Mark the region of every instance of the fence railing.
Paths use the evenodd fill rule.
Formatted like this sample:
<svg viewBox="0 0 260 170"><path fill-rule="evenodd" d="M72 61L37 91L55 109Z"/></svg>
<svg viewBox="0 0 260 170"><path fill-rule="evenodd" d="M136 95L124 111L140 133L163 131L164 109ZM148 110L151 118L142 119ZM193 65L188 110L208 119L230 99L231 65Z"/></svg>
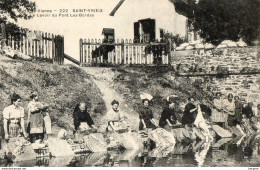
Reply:
<svg viewBox="0 0 260 170"><path fill-rule="evenodd" d="M104 40L91 39L80 39L80 60L81 66L107 65L161 65L165 65L169 64L170 60L169 59L168 44L165 42L141 43L135 43L131 40L120 40L122 41L117 40L116 42L110 43Z"/></svg>
<svg viewBox="0 0 260 170"><path fill-rule="evenodd" d="M63 36L46 33L39 31L33 31L26 29L19 29L19 31L15 31L6 29L5 33L6 45L11 46L14 50L18 50L26 55L33 57L33 58L45 60L62 65L63 63L64 65L64 38Z"/></svg>

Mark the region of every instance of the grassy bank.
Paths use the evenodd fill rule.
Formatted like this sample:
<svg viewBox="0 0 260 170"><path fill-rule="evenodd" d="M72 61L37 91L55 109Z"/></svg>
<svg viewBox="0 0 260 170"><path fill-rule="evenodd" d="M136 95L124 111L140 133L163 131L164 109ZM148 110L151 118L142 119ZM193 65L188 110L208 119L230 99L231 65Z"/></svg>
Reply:
<svg viewBox="0 0 260 170"><path fill-rule="evenodd" d="M30 62L18 60L10 60L0 55L0 113L7 106L10 104L10 94L14 92L18 93L23 99L22 104L26 110L27 105L30 100L30 93L35 90L39 92L39 97L40 101L47 103L50 105L49 111L54 127L59 127L69 129L73 128L72 119L72 113L75 106L80 100L86 101L90 112L94 119L98 119L99 116L104 114L106 110L104 102L102 99L100 91L93 82L88 74L77 67L72 65L59 66L48 63L38 62L36 61ZM25 116L27 118L27 110ZM2 113L1 115L1 123L2 121Z"/></svg>
<svg viewBox="0 0 260 170"><path fill-rule="evenodd" d="M155 118L158 120L161 114L162 110L166 103L167 96L172 95L178 95L178 103L177 110L181 118L182 111L181 110L186 103L189 96L194 96L195 99L199 100L205 104L210 105L208 101L210 101L212 97L212 94L204 90L205 88L203 83L199 84L194 83L188 78L176 77L174 72L165 67L143 68L130 68L115 68L111 70L115 73L113 80L113 85L116 90L123 95L126 102L138 113L139 108L142 104L141 102L140 95L142 92L146 92L152 95L154 98L152 102Z"/></svg>

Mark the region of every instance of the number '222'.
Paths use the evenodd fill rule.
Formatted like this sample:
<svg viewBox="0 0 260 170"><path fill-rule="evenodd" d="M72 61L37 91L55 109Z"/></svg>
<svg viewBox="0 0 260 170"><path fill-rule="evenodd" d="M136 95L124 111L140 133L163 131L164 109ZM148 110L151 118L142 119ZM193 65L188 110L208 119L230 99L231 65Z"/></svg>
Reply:
<svg viewBox="0 0 260 170"><path fill-rule="evenodd" d="M68 12L68 9L60 9L59 12L64 12L62 13Z"/></svg>

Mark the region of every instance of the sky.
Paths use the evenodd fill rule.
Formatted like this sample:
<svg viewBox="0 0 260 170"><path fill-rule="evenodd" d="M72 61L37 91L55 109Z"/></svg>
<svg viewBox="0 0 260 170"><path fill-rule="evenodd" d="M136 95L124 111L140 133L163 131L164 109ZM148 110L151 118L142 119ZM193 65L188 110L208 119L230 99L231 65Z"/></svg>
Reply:
<svg viewBox="0 0 260 170"><path fill-rule="evenodd" d="M114 9L120 0L31 0L36 2L36 6L37 10L51 10L54 12L49 14L58 13L53 11L55 10L68 9L71 14L73 9L100 9L104 12L94 13L95 17L38 17L37 14L47 14L49 13L36 12L36 16L32 19L28 20L19 20L18 23L19 26L33 30L38 30L50 33L63 35L65 39L65 53L79 60L79 38L100 38L104 37L101 34L103 28L115 28L113 27L121 23L116 22L118 21L124 21L124 18L120 18L118 15L116 19L108 14ZM169 11L169 5L168 0L153 0L158 2L152 4L161 7L159 8L165 11ZM132 9L141 10L139 11L131 11L134 15L144 15L147 13L143 11L144 7L138 8L133 7ZM165 15L163 12L162 15ZM125 0L130 1L132 0ZM143 1L145 0L138 0ZM157 16L162 17L164 16Z"/></svg>
<svg viewBox="0 0 260 170"><path fill-rule="evenodd" d="M101 9L104 11L101 13L95 13L95 17L55 17L37 17L37 15L33 19L27 20L19 20L18 24L22 27L28 28L32 30L38 30L50 33L63 35L65 39L65 53L72 56L74 58L79 59L79 38L102 38L101 32L104 25L105 25L104 21L106 21L106 25L109 24L114 24L111 22L112 18L109 14L119 1L120 0L34 0L36 3L36 7L38 11L39 9L46 10L54 10L67 9L71 11L74 9ZM44 14L45 13L40 13L36 12L36 14Z"/></svg>

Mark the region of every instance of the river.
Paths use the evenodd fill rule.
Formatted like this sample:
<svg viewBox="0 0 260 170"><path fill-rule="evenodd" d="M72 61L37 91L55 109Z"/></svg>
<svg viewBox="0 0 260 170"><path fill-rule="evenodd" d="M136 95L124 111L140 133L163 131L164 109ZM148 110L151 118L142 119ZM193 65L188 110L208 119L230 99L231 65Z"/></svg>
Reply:
<svg viewBox="0 0 260 170"><path fill-rule="evenodd" d="M13 163L2 162L1 166L37 167L87 167L91 166L106 167L199 167L260 167L260 135L243 137L216 139L210 143L199 141L195 143L178 143L171 147L163 149L150 147L145 149L137 150L110 151L103 153L90 153L78 155L70 157L50 158L39 158L35 160Z"/></svg>

